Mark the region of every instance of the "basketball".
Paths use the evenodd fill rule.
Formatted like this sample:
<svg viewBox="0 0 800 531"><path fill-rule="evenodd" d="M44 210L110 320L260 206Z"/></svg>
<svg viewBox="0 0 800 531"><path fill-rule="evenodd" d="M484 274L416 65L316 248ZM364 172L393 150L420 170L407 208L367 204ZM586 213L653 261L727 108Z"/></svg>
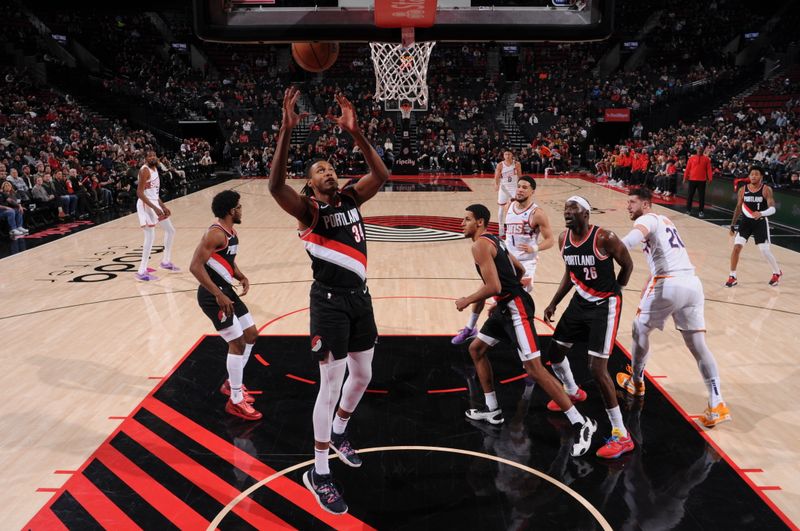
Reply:
<svg viewBox="0 0 800 531"><path fill-rule="evenodd" d="M309 72L321 72L326 70L331 67L338 58L339 50L339 44L327 42L304 42L302 43L292 43L292 55L296 63L303 69Z"/></svg>

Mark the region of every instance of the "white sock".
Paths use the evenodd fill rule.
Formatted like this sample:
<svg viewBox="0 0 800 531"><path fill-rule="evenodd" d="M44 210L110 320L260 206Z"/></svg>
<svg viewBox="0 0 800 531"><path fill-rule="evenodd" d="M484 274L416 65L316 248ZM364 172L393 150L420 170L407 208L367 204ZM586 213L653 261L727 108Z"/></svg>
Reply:
<svg viewBox="0 0 800 531"><path fill-rule="evenodd" d="M639 383L643 382L643 375L649 354L649 334L653 329L643 324L638 319L634 321L632 329L632 338L633 342L631 352L632 377L635 382Z"/></svg>
<svg viewBox="0 0 800 531"><path fill-rule="evenodd" d="M736 271L730 271L730 276L734 277L735 279L736 277Z"/></svg>
<svg viewBox="0 0 800 531"><path fill-rule="evenodd" d="M585 417L580 413L574 405L572 407L564 412L567 417L569 421L572 425L583 425L586 421Z"/></svg>
<svg viewBox="0 0 800 531"><path fill-rule="evenodd" d="M624 425L621 412L619 406L610 409L606 409L607 414L613 429L618 429L621 433L623 438L628 436L628 432Z"/></svg>
<svg viewBox="0 0 800 531"><path fill-rule="evenodd" d="M471 329L476 327L478 319L479 319L479 315L480 314L472 312L467 323L467 327Z"/></svg>
<svg viewBox="0 0 800 531"><path fill-rule="evenodd" d="M320 450L315 447L314 453L315 457L315 464L314 468L315 472L319 475L326 475L330 474L329 461L328 457L329 453L329 449Z"/></svg>
<svg viewBox="0 0 800 531"><path fill-rule="evenodd" d="M489 393L485 393L485 399L486 405L489 410L494 410L498 408L498 404L496 396L496 392Z"/></svg>
<svg viewBox="0 0 800 531"><path fill-rule="evenodd" d="M565 357L563 361L558 363L551 363L551 366L556 375L565 387L566 391L569 395L575 395L578 391L578 387L573 376L568 358Z"/></svg>
<svg viewBox="0 0 800 531"><path fill-rule="evenodd" d="M171 262L171 254L174 237L176 231L170 219L168 218L160 222L163 228L165 237L164 240L164 248L162 262L167 263Z"/></svg>
<svg viewBox="0 0 800 531"><path fill-rule="evenodd" d="M702 376L709 392L709 403L713 408L722 400L720 379L716 360L706 344L704 332L697 332L683 331L682 335L687 346L695 358Z"/></svg>
<svg viewBox="0 0 800 531"><path fill-rule="evenodd" d="M498 209L498 231L500 236L503 236L504 232L503 206L499 206Z"/></svg>
<svg viewBox="0 0 800 531"><path fill-rule="evenodd" d="M242 355L228 353L226 365L231 389L231 401L235 404L237 404L243 400L242 384L243 376L243 372Z"/></svg>
<svg viewBox="0 0 800 531"><path fill-rule="evenodd" d="M759 249L769 264L772 269L773 274L781 274L781 271L776 259L772 253L770 248L770 244L766 243L757 244Z"/></svg>
<svg viewBox="0 0 800 531"><path fill-rule="evenodd" d="M147 273L148 263L151 253L155 236L155 229L152 227L143 227L144 235L144 240L142 248L142 258L138 274L143 275Z"/></svg>
<svg viewBox="0 0 800 531"><path fill-rule="evenodd" d="M350 417L346 418L343 418L336 414L333 419L332 430L334 434L340 435L344 433L345 431Z"/></svg>
<svg viewBox="0 0 800 531"><path fill-rule="evenodd" d="M716 407L719 403L723 402L720 386L720 377L713 377L708 379L704 380L709 394L709 404L712 408Z"/></svg>
<svg viewBox="0 0 800 531"><path fill-rule="evenodd" d="M249 360L254 344L245 344L245 347L243 355L242 366L244 368Z"/></svg>

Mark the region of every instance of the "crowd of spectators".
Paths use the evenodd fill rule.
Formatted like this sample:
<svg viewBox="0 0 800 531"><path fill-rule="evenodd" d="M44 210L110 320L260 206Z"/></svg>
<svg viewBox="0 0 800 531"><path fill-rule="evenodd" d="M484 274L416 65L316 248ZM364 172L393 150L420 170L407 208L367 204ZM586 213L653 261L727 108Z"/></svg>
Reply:
<svg viewBox="0 0 800 531"><path fill-rule="evenodd" d="M178 194L187 183L187 179L197 178L196 168L208 150L207 142L186 141L187 149L174 156L168 155L149 131L131 129L124 122L110 121L87 111L69 96L58 93L49 88L36 86L25 72L6 68L0 82L0 182L8 182L13 188L13 200L18 202L33 225L51 223L59 219L85 219L105 212L112 213L131 210L135 199L137 172L143 162L145 149L152 147L160 154L162 166L162 189L168 194ZM7 204L9 193L3 199Z"/></svg>
<svg viewBox="0 0 800 531"><path fill-rule="evenodd" d="M786 100L782 107L769 109L755 109L742 98L735 98L713 115L692 124L682 123L647 134L641 139L630 139L623 145L598 152L591 146L592 158L597 157L596 169L600 178L608 178L612 184L620 186L645 185L666 196L674 194L681 179L689 156L699 148L711 159L714 176L725 176L735 181L746 177L752 164L766 168L767 182L776 188L800 189L800 89L787 77L777 76L761 84L763 89L795 96Z"/></svg>

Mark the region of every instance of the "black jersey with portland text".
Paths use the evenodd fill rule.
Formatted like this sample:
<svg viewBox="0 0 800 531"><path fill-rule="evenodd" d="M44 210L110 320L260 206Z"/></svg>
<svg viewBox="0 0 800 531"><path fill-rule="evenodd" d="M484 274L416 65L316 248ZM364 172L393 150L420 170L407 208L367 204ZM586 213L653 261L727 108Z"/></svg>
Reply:
<svg viewBox="0 0 800 531"><path fill-rule="evenodd" d="M561 251L562 257L568 269L571 281L575 287L577 294L587 301L596 302L620 294L621 290L617 282L612 257L602 255L597 248L596 241L600 227L590 225L588 235L581 241L574 241L572 231L568 229Z"/></svg>
<svg viewBox="0 0 800 531"><path fill-rule="evenodd" d="M489 240L496 247L496 253L494 259L494 263L497 271L501 286L501 292L496 296L496 300L501 301L508 299L515 295L519 295L525 291L517 275L517 274L505 243L496 236L488 233L484 233L480 237ZM476 263L476 268L482 279L483 278L480 268Z"/></svg>
<svg viewBox="0 0 800 531"><path fill-rule="evenodd" d="M238 236L235 231L229 233L225 228L218 224L214 224L208 230L220 229L226 234L226 245L222 248L217 250L212 254L204 265L206 270L214 284L218 286L230 285L234 285L234 264L236 255L238 251Z"/></svg>
<svg viewBox="0 0 800 531"><path fill-rule="evenodd" d="M306 250L312 261L313 278L320 283L334 287L359 287L366 281L367 249L364 224L356 200L346 191L336 195L335 204L329 204L312 198L315 208L312 225L299 233Z"/></svg>
<svg viewBox="0 0 800 531"><path fill-rule="evenodd" d="M745 185L742 210L745 216L752 219L754 212L760 212L766 210L768 207L766 199L763 193L765 185L763 184L755 191L750 190L749 185Z"/></svg>

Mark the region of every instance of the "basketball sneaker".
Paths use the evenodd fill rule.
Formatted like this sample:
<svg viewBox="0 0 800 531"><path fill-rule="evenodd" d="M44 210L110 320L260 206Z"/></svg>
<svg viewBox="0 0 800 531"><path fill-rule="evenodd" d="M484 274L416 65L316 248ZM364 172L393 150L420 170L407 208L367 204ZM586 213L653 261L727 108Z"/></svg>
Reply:
<svg viewBox="0 0 800 531"><path fill-rule="evenodd" d="M179 272L182 270L176 266L171 262L161 262L160 265L161 268L167 270L174 272Z"/></svg>
<svg viewBox="0 0 800 531"><path fill-rule="evenodd" d="M226 404L225 411L230 414L237 416L246 420L258 420L262 418L262 414L256 410L245 400L243 400L237 404L234 404L230 398Z"/></svg>
<svg viewBox="0 0 800 531"><path fill-rule="evenodd" d="M597 422L588 417L585 417L585 421L579 428L575 436L570 453L571 457L579 457L587 453L591 445L592 439L594 434L597 430Z"/></svg>
<svg viewBox="0 0 800 531"><path fill-rule="evenodd" d="M330 474L324 475L317 474L313 467L303 474L303 482L306 487L314 496L321 507L326 511L333 514L344 514L348 511L348 507L343 499L341 494L334 483Z"/></svg>
<svg viewBox="0 0 800 531"><path fill-rule="evenodd" d="M703 425L708 428L714 427L718 424L731 420L731 415L729 410L724 402L720 402L716 407L712 408L709 406L705 409L704 413L700 420Z"/></svg>
<svg viewBox="0 0 800 531"><path fill-rule="evenodd" d="M781 272L777 274L773 274L769 283L770 286L777 286L779 283L782 276L782 270Z"/></svg>
<svg viewBox="0 0 800 531"><path fill-rule="evenodd" d="M645 385L644 381L638 383L634 381L631 374L624 372L620 372L616 374L616 381L620 388L624 389L629 394L636 397L642 397L645 393Z"/></svg>
<svg viewBox="0 0 800 531"><path fill-rule="evenodd" d="M738 284L737 277L730 275L732 276L729 276L725 284L724 283L725 287L732 287ZM773 277L774 279L774 274Z"/></svg>
<svg viewBox="0 0 800 531"><path fill-rule="evenodd" d="M573 395L567 395L571 400L573 404L587 400L587 393L579 387L577 392ZM550 400L546 406L549 411L560 412L563 411L554 400Z"/></svg>
<svg viewBox="0 0 800 531"><path fill-rule="evenodd" d="M142 274L136 273L135 276L136 279L142 281L157 281L158 279L159 278L154 275L152 275L148 273Z"/></svg>
<svg viewBox="0 0 800 531"><path fill-rule="evenodd" d="M231 397L231 389L229 380L225 380L225 381L220 388L220 392L227 397ZM250 404L255 403L255 398L251 395L250 395L246 386L242 385L242 390L244 397L245 401Z"/></svg>
<svg viewBox="0 0 800 531"><path fill-rule="evenodd" d="M613 428L611 437L607 439L605 445L598 449L596 453L597 457L608 459L614 459L625 453L632 451L635 447L633 440L630 436L630 432L626 437L622 437L619 429Z"/></svg>
<svg viewBox="0 0 800 531"><path fill-rule="evenodd" d="M465 413L466 417L472 420L479 421L485 421L494 425L502 424L504 420L501 408L490 410L484 405L478 408L468 409Z"/></svg>
<svg viewBox="0 0 800 531"><path fill-rule="evenodd" d="M451 343L454 345L459 345L464 343L476 337L478 333L477 327L472 328L468 327L464 327L459 331L457 335L452 338Z"/></svg>
<svg viewBox="0 0 800 531"><path fill-rule="evenodd" d="M357 451L353 448L351 443L345 433L341 434L332 433L329 445L334 451L342 462L351 467L359 467L363 464L361 458L357 455Z"/></svg>

